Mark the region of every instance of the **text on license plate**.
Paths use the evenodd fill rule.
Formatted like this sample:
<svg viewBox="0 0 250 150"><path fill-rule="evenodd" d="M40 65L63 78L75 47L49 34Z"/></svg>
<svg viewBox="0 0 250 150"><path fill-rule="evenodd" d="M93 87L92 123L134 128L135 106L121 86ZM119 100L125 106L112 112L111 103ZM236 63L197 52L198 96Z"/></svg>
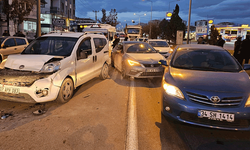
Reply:
<svg viewBox="0 0 250 150"><path fill-rule="evenodd" d="M0 92L10 93L15 94L19 94L20 90L19 88L8 87L4 86L0 86Z"/></svg>
<svg viewBox="0 0 250 150"><path fill-rule="evenodd" d="M147 69L146 72L160 72L160 70L158 69Z"/></svg>
<svg viewBox="0 0 250 150"><path fill-rule="evenodd" d="M234 120L234 114L226 113L216 112L203 110L199 110L197 115L198 115L199 118L207 118L213 120L217 120L221 121L225 120L229 122L233 122Z"/></svg>

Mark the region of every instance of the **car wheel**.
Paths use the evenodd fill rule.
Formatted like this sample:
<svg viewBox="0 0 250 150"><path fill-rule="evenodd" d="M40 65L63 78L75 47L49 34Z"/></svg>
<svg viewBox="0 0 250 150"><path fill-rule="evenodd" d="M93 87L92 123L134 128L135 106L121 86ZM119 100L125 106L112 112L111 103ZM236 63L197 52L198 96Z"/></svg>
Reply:
<svg viewBox="0 0 250 150"><path fill-rule="evenodd" d="M107 63L105 63L102 68L100 75L100 78L104 80L105 79L108 77L109 69L109 67Z"/></svg>
<svg viewBox="0 0 250 150"><path fill-rule="evenodd" d="M73 87L73 82L70 78L66 78L63 82L62 84L57 98L56 101L60 103L64 103L68 102L72 97L73 95L74 85Z"/></svg>
<svg viewBox="0 0 250 150"><path fill-rule="evenodd" d="M124 63L123 62L121 73L123 78L126 78L127 77L126 72L126 67Z"/></svg>

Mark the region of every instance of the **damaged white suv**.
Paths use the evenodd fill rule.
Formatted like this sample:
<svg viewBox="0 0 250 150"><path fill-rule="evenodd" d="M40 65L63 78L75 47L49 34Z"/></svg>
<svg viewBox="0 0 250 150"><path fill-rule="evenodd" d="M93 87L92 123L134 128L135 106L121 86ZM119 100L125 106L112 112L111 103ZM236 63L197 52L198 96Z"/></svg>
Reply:
<svg viewBox="0 0 250 150"><path fill-rule="evenodd" d="M106 36L98 34L68 33L61 33L48 34L38 38L31 43L21 54L12 55L8 56L7 60L3 63L4 68L0 69L0 99L3 100L31 103L38 103L56 100L59 102L64 103L68 101L72 98L74 89L99 75L102 80L108 77L108 70L110 61Z"/></svg>

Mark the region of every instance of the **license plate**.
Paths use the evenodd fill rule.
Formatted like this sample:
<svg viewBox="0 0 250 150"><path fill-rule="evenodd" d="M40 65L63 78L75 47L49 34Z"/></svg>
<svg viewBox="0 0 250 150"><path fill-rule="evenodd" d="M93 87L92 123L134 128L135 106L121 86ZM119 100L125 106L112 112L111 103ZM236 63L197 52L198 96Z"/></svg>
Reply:
<svg viewBox="0 0 250 150"><path fill-rule="evenodd" d="M225 113L210 111L203 110L199 110L198 113L198 117L201 118L207 118L213 120L224 121L224 120L229 122L233 122L234 120L234 116L235 118L234 114L229 113Z"/></svg>
<svg viewBox="0 0 250 150"><path fill-rule="evenodd" d="M20 93L20 89L18 88L9 87L5 86L0 86L0 92L10 93L15 94L19 94Z"/></svg>
<svg viewBox="0 0 250 150"><path fill-rule="evenodd" d="M160 72L160 70L158 69L147 69L146 72Z"/></svg>

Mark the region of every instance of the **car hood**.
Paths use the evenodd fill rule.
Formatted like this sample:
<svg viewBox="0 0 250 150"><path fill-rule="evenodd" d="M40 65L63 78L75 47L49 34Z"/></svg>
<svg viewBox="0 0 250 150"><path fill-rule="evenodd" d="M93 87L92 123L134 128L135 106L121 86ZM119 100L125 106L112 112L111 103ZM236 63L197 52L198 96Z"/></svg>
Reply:
<svg viewBox="0 0 250 150"><path fill-rule="evenodd" d="M202 71L190 70L171 68L170 66L170 71L166 74L165 78L167 81L167 78L173 79L173 83L177 86L181 88L189 89L193 89L206 91L227 92L231 92L233 93L238 92L243 93L241 92L249 91L250 87L250 82L248 74L244 71L238 72L232 73L234 72L222 72Z"/></svg>
<svg viewBox="0 0 250 150"><path fill-rule="evenodd" d="M154 47L154 49L159 50L160 53L165 52L169 52L170 51L170 47Z"/></svg>
<svg viewBox="0 0 250 150"><path fill-rule="evenodd" d="M45 63L54 57L55 56L43 55L26 55L18 54L16 55L9 55L5 63L5 67L12 69L18 70L31 71L35 71L37 72L41 70ZM20 67L21 66L23 67Z"/></svg>
<svg viewBox="0 0 250 150"><path fill-rule="evenodd" d="M146 63L146 64L150 63L151 64L155 64L159 62L159 60L165 60L165 58L161 55L158 53L142 53L138 54L132 53L127 53L128 56L133 59L141 63Z"/></svg>

